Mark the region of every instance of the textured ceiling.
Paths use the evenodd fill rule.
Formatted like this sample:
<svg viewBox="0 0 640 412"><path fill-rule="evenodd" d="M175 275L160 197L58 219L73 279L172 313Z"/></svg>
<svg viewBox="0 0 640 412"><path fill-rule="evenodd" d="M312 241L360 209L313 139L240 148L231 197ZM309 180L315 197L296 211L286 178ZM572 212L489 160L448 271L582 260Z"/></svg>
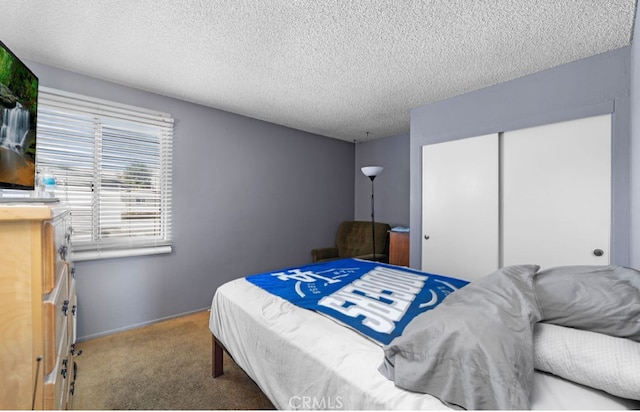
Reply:
<svg viewBox="0 0 640 412"><path fill-rule="evenodd" d="M19 57L148 91L343 140L360 141L409 132L410 109L620 47L631 43L636 0L260 0L0 0L0 40L9 46Z"/></svg>

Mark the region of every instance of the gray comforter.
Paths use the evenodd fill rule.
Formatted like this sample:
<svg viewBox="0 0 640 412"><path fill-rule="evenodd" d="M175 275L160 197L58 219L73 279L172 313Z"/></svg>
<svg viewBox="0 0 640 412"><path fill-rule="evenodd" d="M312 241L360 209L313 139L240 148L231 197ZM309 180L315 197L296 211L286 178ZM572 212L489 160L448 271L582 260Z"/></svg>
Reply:
<svg viewBox="0 0 640 412"><path fill-rule="evenodd" d="M403 334L385 347L385 359L379 370L398 386L412 391L432 394L451 406L457 406L467 409L528 409L530 392L534 371L533 346L533 325L540 320L540 311L537 305L533 285L533 278L539 267L532 265L507 267L465 287L447 297L444 302L434 309L419 315L408 325Z"/></svg>
<svg viewBox="0 0 640 412"><path fill-rule="evenodd" d="M388 378L395 381L396 386L416 392L431 394L450 406L468 409L529 409L529 397L534 377L533 328L536 322L541 321L599 332L640 341L640 271L618 266L591 266L554 268L537 273L539 267L535 265L523 265L503 268L451 294L437 307L414 318L402 334L384 348L384 359L378 370Z"/></svg>

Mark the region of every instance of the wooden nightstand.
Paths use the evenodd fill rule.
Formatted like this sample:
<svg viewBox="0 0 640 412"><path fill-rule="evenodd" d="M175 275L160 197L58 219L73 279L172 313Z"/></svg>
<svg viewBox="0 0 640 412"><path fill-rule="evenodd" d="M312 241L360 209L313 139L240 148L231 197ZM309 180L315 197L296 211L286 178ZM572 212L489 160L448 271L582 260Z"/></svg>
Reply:
<svg viewBox="0 0 640 412"><path fill-rule="evenodd" d="M409 241L410 237L408 232L399 232L389 231L389 263L392 264L402 266L409 266Z"/></svg>

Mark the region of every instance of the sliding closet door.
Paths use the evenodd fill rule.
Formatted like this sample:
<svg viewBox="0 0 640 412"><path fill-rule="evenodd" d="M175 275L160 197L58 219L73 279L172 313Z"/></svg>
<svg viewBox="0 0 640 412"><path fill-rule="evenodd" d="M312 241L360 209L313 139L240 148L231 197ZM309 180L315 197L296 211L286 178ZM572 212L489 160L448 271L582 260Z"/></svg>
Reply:
<svg viewBox="0 0 640 412"><path fill-rule="evenodd" d="M547 267L563 265L603 265L609 263L610 250L611 188L611 115L606 115L503 133L502 137L503 155L502 186L502 266L531 263Z"/></svg>
<svg viewBox="0 0 640 412"><path fill-rule="evenodd" d="M423 147L423 189L422 270L431 273L447 275L474 281L498 268L499 189L499 163L498 134L489 135L430 145Z"/></svg>

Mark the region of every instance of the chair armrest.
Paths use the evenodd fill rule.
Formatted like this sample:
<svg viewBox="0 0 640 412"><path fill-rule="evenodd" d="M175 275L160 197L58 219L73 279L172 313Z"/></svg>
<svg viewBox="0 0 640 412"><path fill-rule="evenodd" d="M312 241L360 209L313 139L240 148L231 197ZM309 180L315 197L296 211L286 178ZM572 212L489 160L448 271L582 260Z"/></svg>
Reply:
<svg viewBox="0 0 640 412"><path fill-rule="evenodd" d="M321 260L335 258L339 258L338 247L328 247L326 248L320 248L312 249L311 254L312 254L313 262L317 262Z"/></svg>

